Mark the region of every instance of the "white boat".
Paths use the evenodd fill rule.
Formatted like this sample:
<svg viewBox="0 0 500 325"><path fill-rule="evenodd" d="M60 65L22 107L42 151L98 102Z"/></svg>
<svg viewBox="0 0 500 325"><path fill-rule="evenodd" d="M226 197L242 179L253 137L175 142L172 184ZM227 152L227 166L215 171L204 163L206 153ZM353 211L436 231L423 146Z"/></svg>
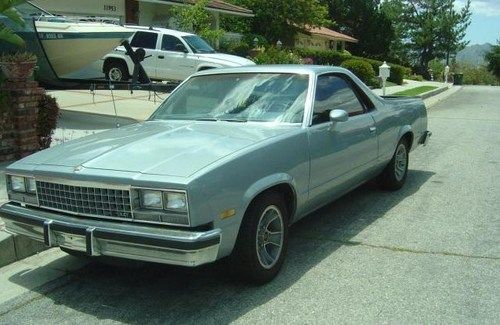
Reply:
<svg viewBox="0 0 500 325"><path fill-rule="evenodd" d="M122 41L132 36L134 32L119 25L97 22L79 22L60 17L54 17L54 19L48 19L48 17L44 17L34 23L40 40L45 51L49 62L57 75L61 76L78 70L98 60L121 44Z"/></svg>

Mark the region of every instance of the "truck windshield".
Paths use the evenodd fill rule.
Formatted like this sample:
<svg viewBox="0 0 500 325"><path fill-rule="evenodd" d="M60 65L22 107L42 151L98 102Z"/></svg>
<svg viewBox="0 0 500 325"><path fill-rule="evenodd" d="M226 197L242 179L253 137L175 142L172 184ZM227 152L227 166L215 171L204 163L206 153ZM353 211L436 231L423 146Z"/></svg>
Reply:
<svg viewBox="0 0 500 325"><path fill-rule="evenodd" d="M216 51L204 40L200 37L195 35L191 35L189 36L184 36L182 37L188 44L192 49L194 53L215 53Z"/></svg>
<svg viewBox="0 0 500 325"><path fill-rule="evenodd" d="M244 122L248 121L294 123L302 123L303 115L308 88L308 75L285 73L240 73L238 74L224 74L197 76L190 79L176 90L157 110L152 116L152 120L195 120Z"/></svg>

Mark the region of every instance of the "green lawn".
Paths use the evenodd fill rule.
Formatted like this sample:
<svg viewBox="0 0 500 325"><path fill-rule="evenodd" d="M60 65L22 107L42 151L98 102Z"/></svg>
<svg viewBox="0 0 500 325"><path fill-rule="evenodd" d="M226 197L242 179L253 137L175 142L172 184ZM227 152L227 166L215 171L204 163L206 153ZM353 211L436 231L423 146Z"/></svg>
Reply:
<svg viewBox="0 0 500 325"><path fill-rule="evenodd" d="M416 96L423 93L439 88L435 86L420 86L418 87L412 88L404 91L398 92L391 95L400 96Z"/></svg>

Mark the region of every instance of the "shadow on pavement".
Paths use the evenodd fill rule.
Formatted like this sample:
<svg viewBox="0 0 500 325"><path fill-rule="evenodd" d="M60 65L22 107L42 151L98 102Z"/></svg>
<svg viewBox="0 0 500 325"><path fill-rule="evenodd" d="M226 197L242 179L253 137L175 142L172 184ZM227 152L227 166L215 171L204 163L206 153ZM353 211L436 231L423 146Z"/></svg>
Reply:
<svg viewBox="0 0 500 325"><path fill-rule="evenodd" d="M218 263L193 269L150 264L137 268L118 267L101 264L90 264L73 274L72 279L56 289L51 291L40 287L33 290L49 298L53 303L92 316L88 319L111 320L128 323L227 323L237 319L257 307L267 303L291 287L306 273L326 258L336 253L336 250L369 226L404 199L416 192L434 173L426 171L410 170L405 188L395 192L381 192L371 183L366 184L316 212L297 223L291 229L289 248L286 261L281 272L275 280L268 284L260 287L247 285L227 275L224 264ZM10 280L20 285L29 284L29 279L14 275ZM64 314L71 311L63 309L56 313L61 314L61 320L66 320ZM55 322L59 319L51 319Z"/></svg>

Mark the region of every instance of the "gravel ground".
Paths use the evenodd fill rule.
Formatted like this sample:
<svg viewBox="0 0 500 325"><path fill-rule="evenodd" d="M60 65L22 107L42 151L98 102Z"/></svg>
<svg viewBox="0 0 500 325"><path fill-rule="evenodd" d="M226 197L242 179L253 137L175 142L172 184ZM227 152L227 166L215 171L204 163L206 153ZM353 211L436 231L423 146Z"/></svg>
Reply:
<svg viewBox="0 0 500 325"><path fill-rule="evenodd" d="M292 228L290 247L282 273L271 283L260 288L244 285L227 276L221 263L194 269L188 269L147 264L133 268L92 264L0 305L0 324L47 323L229 323L366 323L498 323L500 319L500 108L500 87L465 87L429 110L429 128L434 134L428 146L412 152L407 185L395 193L381 192L372 184L365 185L300 222ZM8 280L22 285L31 281L19 272Z"/></svg>

